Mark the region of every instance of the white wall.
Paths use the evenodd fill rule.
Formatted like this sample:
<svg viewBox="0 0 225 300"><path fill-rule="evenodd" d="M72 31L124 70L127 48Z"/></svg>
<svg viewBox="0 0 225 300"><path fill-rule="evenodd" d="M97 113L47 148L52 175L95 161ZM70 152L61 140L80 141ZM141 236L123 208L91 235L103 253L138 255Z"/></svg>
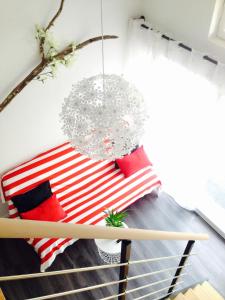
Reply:
<svg viewBox="0 0 225 300"><path fill-rule="evenodd" d="M216 0L143 0L143 13L146 17L148 21L152 23L156 28L179 41L182 41L198 50L217 58L223 62L225 62L225 49L212 43L208 39L208 33L214 6Z"/></svg>
<svg viewBox="0 0 225 300"><path fill-rule="evenodd" d="M61 132L58 115L64 98L70 91L72 83L87 76L101 72L100 42L82 50L77 56L75 64L70 69L60 68L56 79L47 81L44 85L38 81L34 81L27 86L0 115L0 175L8 169L50 147L62 142L66 139ZM1 43L0 52L0 99L2 100L7 94L39 61L39 56L37 43L34 37L34 24L45 25L58 8L59 1L43 0L6 0L0 0L0 39ZM72 41L80 42L100 34L100 0L66 0L63 12L54 27L54 33L61 47ZM105 56L106 72L121 73L125 46L128 18L139 15L141 0L104 0L104 20L105 34L117 34L120 39L105 42L106 52ZM0 204L0 215L3 215L7 210Z"/></svg>
<svg viewBox="0 0 225 300"><path fill-rule="evenodd" d="M34 81L27 86L0 115L0 175L8 169L40 152L65 140L60 128L58 117L64 97L68 95L72 84L78 80L101 71L100 42L82 50L77 56L75 64L70 69L60 68L56 79L47 81L43 86L40 82ZM126 38L126 34L128 17L137 16L144 14L157 28L178 40L183 41L195 48L216 57L225 62L225 50L208 41L208 31L215 0L104 0L104 17L105 33L119 35L120 39L105 42L106 54L106 71L120 73L122 68ZM43 0L17 0L0 0L0 102L7 94L39 61L38 47L34 35L34 24L45 25L58 8L59 1ZM61 47L72 41L79 42L100 34L100 0L66 0L64 10L54 27L54 33ZM0 203L0 216L6 211Z"/></svg>

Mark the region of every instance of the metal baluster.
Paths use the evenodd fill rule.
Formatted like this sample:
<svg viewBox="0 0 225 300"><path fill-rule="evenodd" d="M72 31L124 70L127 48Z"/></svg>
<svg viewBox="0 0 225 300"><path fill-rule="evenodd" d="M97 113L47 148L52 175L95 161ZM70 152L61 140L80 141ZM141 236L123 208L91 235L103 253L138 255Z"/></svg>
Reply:
<svg viewBox="0 0 225 300"><path fill-rule="evenodd" d="M190 252L191 252L195 242L194 240L189 240L185 249L182 256L177 269L175 273L174 277L170 285L170 288L168 290L168 294L172 294L176 284L179 279L179 277L182 271L182 266L184 266L186 262L189 257ZM163 298L161 299L165 299L169 297L167 296Z"/></svg>
<svg viewBox="0 0 225 300"><path fill-rule="evenodd" d="M125 263L129 262L130 258L131 248L131 241L129 240L122 240L121 245L121 257L120 261L121 263ZM129 269L129 263L128 265L122 266L120 268L119 280L122 280L127 278ZM120 283L119 284L119 289L118 294L121 294L126 292L127 286L127 281ZM118 296L118 300L125 300L126 298L126 294Z"/></svg>

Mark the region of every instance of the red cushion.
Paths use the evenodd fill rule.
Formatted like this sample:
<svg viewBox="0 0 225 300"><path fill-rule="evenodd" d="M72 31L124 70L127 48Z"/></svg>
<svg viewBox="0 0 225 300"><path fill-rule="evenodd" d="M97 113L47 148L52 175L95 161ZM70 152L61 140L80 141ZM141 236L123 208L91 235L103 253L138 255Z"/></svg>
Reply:
<svg viewBox="0 0 225 300"><path fill-rule="evenodd" d="M126 178L130 176L140 170L148 166L152 165L147 156L143 148L143 146L140 147L130 154L126 155L122 158L121 159L117 159L116 161L119 167Z"/></svg>
<svg viewBox="0 0 225 300"><path fill-rule="evenodd" d="M65 212L60 205L59 201L57 199L55 194L54 193L51 197L43 202L38 206L26 212L20 213L21 218L24 219L32 220L49 221L54 221L56 222L66 217L67 214Z"/></svg>

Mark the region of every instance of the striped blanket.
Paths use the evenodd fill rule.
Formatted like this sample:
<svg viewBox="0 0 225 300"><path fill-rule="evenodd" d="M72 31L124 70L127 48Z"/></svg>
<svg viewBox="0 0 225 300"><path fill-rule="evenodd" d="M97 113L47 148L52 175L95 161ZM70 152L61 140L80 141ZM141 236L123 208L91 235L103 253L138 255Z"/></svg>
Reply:
<svg viewBox="0 0 225 300"><path fill-rule="evenodd" d="M84 224L98 224L104 217L104 210L107 208L113 208L118 210L122 210L154 189L160 186L160 182L152 167L145 168L134 174L128 178L124 178L120 170L115 168L114 162L104 161L95 161L79 153L68 143L64 143L39 155L4 174L1 181L3 194L8 205L9 215L12 218L18 218L18 212L11 201L11 197L29 190L45 180L49 180L51 185L52 190L56 195L61 205L68 215L62 222ZM32 245L41 258L41 271L43 271L51 265L58 254L63 252L67 246L75 242L75 240L69 239L34 238L28 240L28 244Z"/></svg>

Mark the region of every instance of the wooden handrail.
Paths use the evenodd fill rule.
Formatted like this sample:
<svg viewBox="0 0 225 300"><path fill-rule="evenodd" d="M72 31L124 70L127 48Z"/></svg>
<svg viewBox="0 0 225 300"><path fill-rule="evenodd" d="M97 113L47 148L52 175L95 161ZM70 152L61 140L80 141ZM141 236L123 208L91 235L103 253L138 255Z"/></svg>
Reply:
<svg viewBox="0 0 225 300"><path fill-rule="evenodd" d="M15 219L0 218L0 238L59 238L92 239L114 239L137 240L208 240L208 234L200 234L180 232L171 232L140 229L124 228L118 228L102 226L93 225L75 224L51 222L36 221Z"/></svg>

